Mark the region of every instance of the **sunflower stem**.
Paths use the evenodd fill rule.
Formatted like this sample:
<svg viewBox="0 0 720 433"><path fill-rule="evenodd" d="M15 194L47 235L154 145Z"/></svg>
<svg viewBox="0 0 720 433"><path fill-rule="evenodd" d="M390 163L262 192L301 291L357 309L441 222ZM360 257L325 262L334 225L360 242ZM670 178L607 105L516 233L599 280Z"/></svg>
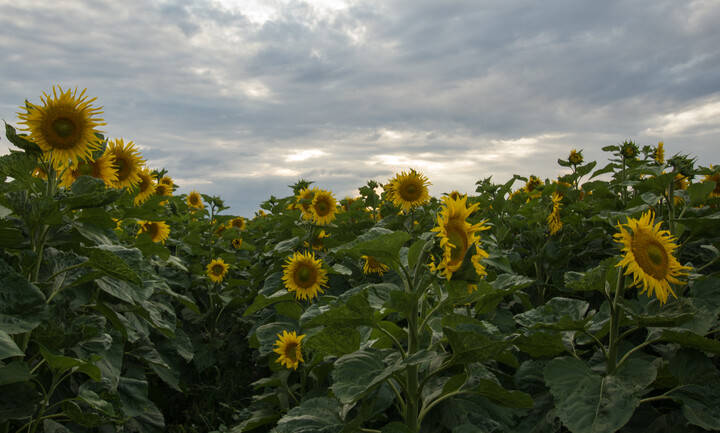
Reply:
<svg viewBox="0 0 720 433"><path fill-rule="evenodd" d="M617 366L617 360L619 345L619 337L618 339L620 315L622 307L619 300L622 299L624 294L624 278L622 274L623 268L619 267L618 272L616 289L614 299L611 305L610 330L608 354L606 361L607 374L612 374L615 370Z"/></svg>

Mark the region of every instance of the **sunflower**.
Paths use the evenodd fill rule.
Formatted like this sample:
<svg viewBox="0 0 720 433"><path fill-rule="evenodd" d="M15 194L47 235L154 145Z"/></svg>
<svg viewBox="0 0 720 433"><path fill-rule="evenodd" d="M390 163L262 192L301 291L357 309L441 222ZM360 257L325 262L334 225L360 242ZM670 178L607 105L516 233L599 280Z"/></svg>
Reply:
<svg viewBox="0 0 720 433"><path fill-rule="evenodd" d="M230 265L226 264L221 258L219 259L214 259L207 265L206 270L206 274L212 282L221 282L228 271Z"/></svg>
<svg viewBox="0 0 720 433"><path fill-rule="evenodd" d="M546 219L547 221L550 232L550 235L554 235L562 228L563 224L560 218L560 213L562 196L557 192L553 192L551 198L553 207L551 212Z"/></svg>
<svg viewBox="0 0 720 433"><path fill-rule="evenodd" d="M62 181L60 185L66 187L70 187L81 175L87 175L102 180L106 186L110 186L118 179L111 155L106 152L95 160L80 160L68 166L63 175Z"/></svg>
<svg viewBox="0 0 720 433"><path fill-rule="evenodd" d="M354 198L350 196L345 196L340 202L342 208L344 212L349 212L353 203L358 200L358 198Z"/></svg>
<svg viewBox="0 0 720 433"><path fill-rule="evenodd" d="M361 257L365 262L363 268L363 273L368 275L375 273L381 276L390 268L384 264L379 262L378 260L371 256L364 255Z"/></svg>
<svg viewBox="0 0 720 433"><path fill-rule="evenodd" d="M323 190L317 190L309 207L309 208L313 222L318 225L326 225L333 221L337 212L337 202L331 192Z"/></svg>
<svg viewBox="0 0 720 433"><path fill-rule="evenodd" d="M172 178L168 176L164 176L158 180L158 184L164 184L168 186L172 189L174 189L174 183Z"/></svg>
<svg viewBox="0 0 720 433"><path fill-rule="evenodd" d="M664 146L664 142L660 141L657 146L654 150L652 154L654 160L660 164L664 164L665 160Z"/></svg>
<svg viewBox="0 0 720 433"><path fill-rule="evenodd" d="M326 250L323 239L327 238L330 236L324 231L326 230L321 230L318 234L314 239L312 245L313 250L322 251ZM309 246L307 242L303 242L304 246L307 247Z"/></svg>
<svg viewBox="0 0 720 433"><path fill-rule="evenodd" d="M92 117L102 113L101 108L91 108L92 103L97 98L88 99L85 94L86 88L77 96L77 89L64 91L59 87L53 86L53 93L52 97L43 92L42 106L37 105L27 102L25 107L26 113L17 113L29 134L28 139L32 140L47 154L54 165L65 164L70 160L91 159L93 151L99 149L101 145L96 135L96 127L107 124L100 122L104 119L95 119Z"/></svg>
<svg viewBox="0 0 720 433"><path fill-rule="evenodd" d="M710 197L720 197L720 171L716 171L711 174L705 175L703 181L708 182L715 182L715 186L714 190L710 193ZM710 166L710 170L714 170L712 164Z"/></svg>
<svg viewBox="0 0 720 433"><path fill-rule="evenodd" d="M579 165L583 163L584 159L582 154L582 150L578 151L576 149L572 149L567 160L573 165Z"/></svg>
<svg viewBox="0 0 720 433"><path fill-rule="evenodd" d="M318 296L318 292L324 293L322 286L327 287L327 283L328 279L326 275L327 271L322 268L322 261L314 258L314 253L301 253L295 252L293 256L288 258L285 265L282 279L288 291L296 291L295 295L297 299L307 299L312 300L312 298Z"/></svg>
<svg viewBox="0 0 720 433"><path fill-rule="evenodd" d="M395 178L389 180L385 188L388 194L388 200L392 202L397 206L401 207L403 211L408 211L413 208L429 202L430 199L428 189L429 184L427 177L411 168L409 173L402 172L396 175Z"/></svg>
<svg viewBox="0 0 720 433"><path fill-rule="evenodd" d="M188 195L186 199L187 204L190 208L199 209L204 209L204 205L202 201L202 198L199 192L195 190L192 190Z"/></svg>
<svg viewBox="0 0 720 433"><path fill-rule="evenodd" d="M145 162L141 157L132 140L125 144L124 140L119 138L109 142L108 152L114 159L113 163L117 171L117 180L115 183L116 188L129 187L133 187L140 183L139 171Z"/></svg>
<svg viewBox="0 0 720 433"><path fill-rule="evenodd" d="M231 241L231 244L234 249L240 249L242 246L243 242L242 238L236 238Z"/></svg>
<svg viewBox="0 0 720 433"><path fill-rule="evenodd" d="M150 170L146 167L142 167L138 173L138 177L140 178L140 182L138 184L138 191L136 197L135 195L134 204L137 206L143 203L149 199L155 192L156 188L155 181Z"/></svg>
<svg viewBox="0 0 720 433"><path fill-rule="evenodd" d="M168 237L170 232L170 228L165 222L159 221L158 222L152 221L139 221L138 223L140 227L138 234L143 233L147 233L150 237L153 242L159 242L164 243Z"/></svg>
<svg viewBox="0 0 720 433"><path fill-rule="evenodd" d="M456 200L466 195L459 192L460 191L454 190L447 195L454 200Z"/></svg>
<svg viewBox="0 0 720 433"><path fill-rule="evenodd" d="M300 362L305 362L302 356L301 342L305 335L297 336L296 332L288 333L283 329L283 335L277 334L279 338L275 343L277 347L273 349L274 352L280 355L276 362L286 366L288 369L292 368L296 370Z"/></svg>
<svg viewBox="0 0 720 433"><path fill-rule="evenodd" d="M660 223L654 224L654 216L651 211L647 211L638 219L628 218L627 224L618 224L619 233L614 235L616 242L622 244L623 259L616 266L626 266L625 275L632 274L633 278L632 286L642 286L641 293L648 292L648 296L654 295L664 304L667 300L669 293L676 297L669 284L686 284L676 278L686 275L690 267L680 265L673 254L678 245L674 243L674 237L666 230L660 230Z"/></svg>
<svg viewBox="0 0 720 433"><path fill-rule="evenodd" d="M311 204L314 198L315 192L319 190L316 188L302 188L298 193L296 197L295 204L291 206L294 209L300 209L302 212L302 218L305 220L312 220L312 214L310 208Z"/></svg>
<svg viewBox="0 0 720 433"><path fill-rule="evenodd" d="M443 207L437 217L438 226L432 229L440 239L440 245L443 251L442 259L439 265L432 265L433 270L439 270L449 279L459 269L468 250L476 246L476 253L471 258L477 274L481 276L486 274L484 267L479 260L488 257L487 253L480 248L480 243L477 232L490 228L484 225L485 221L470 225L466 220L478 207L477 203L469 207L466 206L467 196L455 200L450 197L443 197Z"/></svg>
<svg viewBox="0 0 720 433"><path fill-rule="evenodd" d="M629 159L636 159L638 155L639 151L638 146L632 141L624 141L620 148L620 153L624 158Z"/></svg>
<svg viewBox="0 0 720 433"><path fill-rule="evenodd" d="M525 188L524 186L524 191L530 193L536 190L542 183L542 182L537 176L533 175L531 175L526 183Z"/></svg>
<svg viewBox="0 0 720 433"><path fill-rule="evenodd" d="M244 218L242 217L238 217L231 219L228 223L227 228L236 228L240 230L245 230L246 226L246 222Z"/></svg>
<svg viewBox="0 0 720 433"><path fill-rule="evenodd" d="M158 183L155 188L155 190L154 194L160 196L172 196L173 189L169 186L166 184Z"/></svg>

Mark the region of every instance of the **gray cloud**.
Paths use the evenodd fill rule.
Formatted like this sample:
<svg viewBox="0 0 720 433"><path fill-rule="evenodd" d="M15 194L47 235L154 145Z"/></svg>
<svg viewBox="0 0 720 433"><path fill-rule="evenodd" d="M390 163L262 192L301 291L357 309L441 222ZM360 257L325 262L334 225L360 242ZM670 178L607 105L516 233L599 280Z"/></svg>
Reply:
<svg viewBox="0 0 720 433"><path fill-rule="evenodd" d="M181 186L180 194L194 189L223 197L236 214L250 216L269 195L290 195L289 185L304 177L341 196L352 194L369 179L384 182L397 172L414 167L429 176L435 196L454 189L472 193L476 181L490 175L500 183L516 174L554 177L563 170L554 163L573 148L583 148L587 159L607 160L600 147L630 139L648 145L664 139L667 151L695 154L703 165L717 164L716 144L720 135L720 5L710 1L584 1L552 0L541 2L399 0L388 2L369 0L348 1L343 9L322 8L323 2L277 1L267 20L259 19L250 2L196 0L183 2L131 0L124 2L78 0L68 2L0 0L0 35L2 92L0 116L12 124L24 98L35 102L54 85L86 87L104 109L107 136L136 141L151 167L165 167Z"/></svg>

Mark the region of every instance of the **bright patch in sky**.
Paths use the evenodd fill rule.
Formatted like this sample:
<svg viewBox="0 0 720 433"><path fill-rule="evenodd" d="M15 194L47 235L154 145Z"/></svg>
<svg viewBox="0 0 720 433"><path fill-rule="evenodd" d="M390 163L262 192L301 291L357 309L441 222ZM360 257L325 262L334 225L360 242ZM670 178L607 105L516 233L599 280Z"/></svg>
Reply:
<svg viewBox="0 0 720 433"><path fill-rule="evenodd" d="M310 5L315 11L320 16L334 13L347 7L350 2L341 0L314 0L307 2L299 2L292 0L215 0L221 7L232 12L239 12L246 16L251 22L261 25L268 21L271 21L279 17L281 10L293 3L304 3Z"/></svg>
<svg viewBox="0 0 720 433"><path fill-rule="evenodd" d="M325 152L317 149L309 149L307 150L296 151L293 153L285 157L285 161L287 162L304 161L308 159L313 158L319 157L325 155Z"/></svg>

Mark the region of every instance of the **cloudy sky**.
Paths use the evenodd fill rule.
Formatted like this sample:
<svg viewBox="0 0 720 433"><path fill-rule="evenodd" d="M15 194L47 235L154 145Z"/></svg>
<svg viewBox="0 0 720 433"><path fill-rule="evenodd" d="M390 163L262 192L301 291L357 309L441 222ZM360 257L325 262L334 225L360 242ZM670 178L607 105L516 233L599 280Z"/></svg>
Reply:
<svg viewBox="0 0 720 433"><path fill-rule="evenodd" d="M303 178L332 191L338 199L353 194L370 179L384 183L396 173L413 167L430 178L432 196L455 190L472 194L477 181L489 176L502 184L515 174L553 179L564 171L555 161L575 148L584 150L585 159L605 164L609 156L600 148L630 139L642 146L664 140L667 156L682 152L697 157L700 165L720 164L720 0L542 0L296 0L0 0L0 118L17 126L17 110L26 98L35 103L55 85L83 88L103 106L106 136L135 141L151 168L166 168L179 186L178 195L194 190L223 197L235 215L252 216L264 199L291 195L290 185ZM8 152L9 143L0 139L0 154Z"/></svg>

